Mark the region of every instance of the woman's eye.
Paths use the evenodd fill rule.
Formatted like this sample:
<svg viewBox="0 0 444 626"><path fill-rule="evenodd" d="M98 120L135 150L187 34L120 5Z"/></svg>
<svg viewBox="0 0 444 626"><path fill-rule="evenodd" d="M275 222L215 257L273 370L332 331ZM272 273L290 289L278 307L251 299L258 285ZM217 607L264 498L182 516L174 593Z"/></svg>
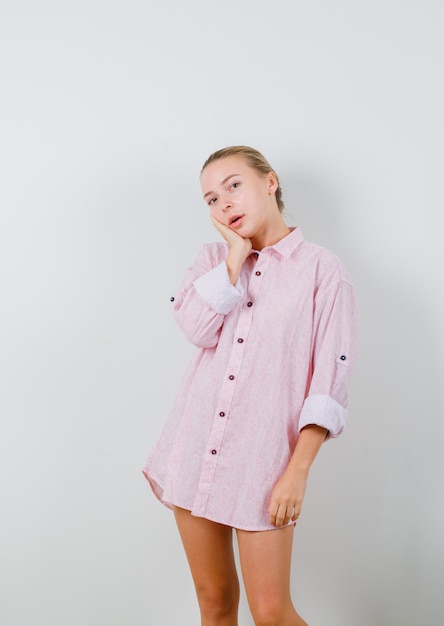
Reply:
<svg viewBox="0 0 444 626"><path fill-rule="evenodd" d="M240 183L238 182L236 182L232 184L231 187L232 188L237 189L235 188L239 187Z"/></svg>
<svg viewBox="0 0 444 626"><path fill-rule="evenodd" d="M215 203L217 199L218 198L212 197L214 198L211 198L208 202L209 205L211 205Z"/></svg>

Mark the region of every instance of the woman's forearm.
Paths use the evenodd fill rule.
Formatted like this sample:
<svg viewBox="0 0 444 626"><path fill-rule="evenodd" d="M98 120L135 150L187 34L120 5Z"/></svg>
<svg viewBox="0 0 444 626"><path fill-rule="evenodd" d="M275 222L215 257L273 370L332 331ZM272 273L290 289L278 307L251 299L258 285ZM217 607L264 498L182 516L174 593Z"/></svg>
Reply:
<svg viewBox="0 0 444 626"><path fill-rule="evenodd" d="M310 468L328 432L325 428L315 425L307 425L302 430L290 461L285 471L276 484L272 492L269 509L269 518L272 525L280 527L298 519L301 510Z"/></svg>
<svg viewBox="0 0 444 626"><path fill-rule="evenodd" d="M328 433L327 429L314 424L310 424L303 428L301 432L287 469L291 473L308 473L313 462Z"/></svg>

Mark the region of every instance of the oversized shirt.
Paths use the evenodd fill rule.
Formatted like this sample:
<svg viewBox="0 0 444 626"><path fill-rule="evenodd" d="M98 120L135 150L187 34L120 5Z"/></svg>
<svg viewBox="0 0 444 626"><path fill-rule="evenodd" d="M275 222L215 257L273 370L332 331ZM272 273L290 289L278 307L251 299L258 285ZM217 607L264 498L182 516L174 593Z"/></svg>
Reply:
<svg viewBox="0 0 444 626"><path fill-rule="evenodd" d="M343 265L330 250L305 241L300 228L292 228L290 233L274 245L250 253L243 265L237 285L230 284L226 263L228 245L222 242L206 244L187 273L180 289L173 299L173 314L186 337L196 348L160 435L149 456L143 471L157 497L167 506L175 505L191 511L195 515L244 530L266 530L276 528L269 523L268 512L272 489L287 467L302 428L312 423L328 429L327 439L337 437L343 430L347 415L348 383L356 352L358 314L355 291Z"/></svg>

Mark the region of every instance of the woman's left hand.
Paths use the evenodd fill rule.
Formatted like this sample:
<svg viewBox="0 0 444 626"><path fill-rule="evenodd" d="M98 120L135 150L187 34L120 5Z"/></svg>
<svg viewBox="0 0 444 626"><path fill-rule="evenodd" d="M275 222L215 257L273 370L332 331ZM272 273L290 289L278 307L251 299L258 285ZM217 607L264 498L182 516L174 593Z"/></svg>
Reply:
<svg viewBox="0 0 444 626"><path fill-rule="evenodd" d="M281 477L276 484L272 492L269 509L268 510L270 523L278 528L288 524L290 521L296 521L300 515L308 477L307 473L303 472L294 473L287 470Z"/></svg>

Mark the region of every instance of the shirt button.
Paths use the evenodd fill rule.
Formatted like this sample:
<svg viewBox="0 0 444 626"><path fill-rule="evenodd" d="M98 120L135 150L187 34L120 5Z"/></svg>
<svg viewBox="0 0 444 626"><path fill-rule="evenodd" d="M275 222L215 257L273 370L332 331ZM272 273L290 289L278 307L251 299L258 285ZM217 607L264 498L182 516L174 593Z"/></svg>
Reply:
<svg viewBox="0 0 444 626"><path fill-rule="evenodd" d="M213 449L212 451L211 449L211 454L213 455L217 454L217 450Z"/></svg>
<svg viewBox="0 0 444 626"><path fill-rule="evenodd" d="M174 296L170 297L170 301L172 302L176 299L173 297Z"/></svg>
<svg viewBox="0 0 444 626"><path fill-rule="evenodd" d="M254 302L249 301L247 304L248 307L251 307L253 303Z"/></svg>
<svg viewBox="0 0 444 626"><path fill-rule="evenodd" d="M219 414L219 416L224 417L225 416L225 412L221 411Z"/></svg>
<svg viewBox="0 0 444 626"><path fill-rule="evenodd" d="M258 252L254 252L254 256L257 258L259 255L259 253Z"/></svg>
<svg viewBox="0 0 444 626"><path fill-rule="evenodd" d="M238 343L243 343L244 339L243 341L243 338L238 338Z"/></svg>
<svg viewBox="0 0 444 626"><path fill-rule="evenodd" d="M235 380L233 379L235 378L234 375L229 375L229 377L227 377L231 380Z"/></svg>
<svg viewBox="0 0 444 626"><path fill-rule="evenodd" d="M259 271L257 271L255 272L256 276L260 276L261 274L261 272Z"/></svg>
<svg viewBox="0 0 444 626"><path fill-rule="evenodd" d="M345 361L347 357L344 355L343 355L339 358L343 361Z"/></svg>

